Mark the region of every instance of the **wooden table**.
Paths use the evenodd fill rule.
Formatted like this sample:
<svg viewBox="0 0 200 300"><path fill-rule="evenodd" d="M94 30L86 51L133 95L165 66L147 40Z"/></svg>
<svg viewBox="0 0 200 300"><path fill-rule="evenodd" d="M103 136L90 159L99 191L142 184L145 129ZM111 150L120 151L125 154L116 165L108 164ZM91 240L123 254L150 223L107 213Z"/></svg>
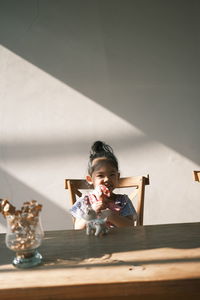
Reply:
<svg viewBox="0 0 200 300"><path fill-rule="evenodd" d="M86 236L85 231L68 230L64 231L50 231L45 233L45 238L39 252L44 256L44 264L29 270L20 270L12 266L13 253L5 247L5 234L0 234L0 299L10 299L14 300L21 299L79 299L148 299L190 299L200 299L200 223L156 225L130 228L114 229L106 236L99 238L92 236Z"/></svg>

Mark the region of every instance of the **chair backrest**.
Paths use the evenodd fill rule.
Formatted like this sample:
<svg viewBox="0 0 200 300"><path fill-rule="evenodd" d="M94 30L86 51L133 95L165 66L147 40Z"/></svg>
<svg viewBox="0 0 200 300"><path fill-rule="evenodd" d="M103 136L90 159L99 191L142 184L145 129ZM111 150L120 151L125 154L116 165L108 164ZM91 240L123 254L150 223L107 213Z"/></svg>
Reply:
<svg viewBox="0 0 200 300"><path fill-rule="evenodd" d="M144 206L145 186L150 184L149 183L149 175L145 176L137 176L120 178L117 188L128 188L133 187L134 189L133 191L129 196L132 202L133 200L137 195L136 213L137 211L138 218L136 222L136 225L143 225ZM83 193L79 190L88 190L93 189L93 186L88 184L88 182L84 179L65 179L65 189L69 190L70 201L72 206L74 204L76 200L76 196L81 197Z"/></svg>
<svg viewBox="0 0 200 300"><path fill-rule="evenodd" d="M194 179L196 181L200 182L200 171L193 171Z"/></svg>

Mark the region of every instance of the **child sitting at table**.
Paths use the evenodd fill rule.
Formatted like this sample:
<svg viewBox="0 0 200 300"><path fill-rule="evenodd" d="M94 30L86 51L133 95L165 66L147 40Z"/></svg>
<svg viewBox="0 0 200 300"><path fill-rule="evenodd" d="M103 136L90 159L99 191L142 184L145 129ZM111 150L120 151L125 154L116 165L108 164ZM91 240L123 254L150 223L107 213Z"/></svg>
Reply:
<svg viewBox="0 0 200 300"><path fill-rule="evenodd" d="M117 186L120 175L118 167L118 163L117 159L114 154L113 149L108 145L101 141L95 141L91 148L88 166L88 174L86 177L87 183L94 185L94 190L77 200L70 210L72 215L75 217L75 229L84 229L86 225L86 221L83 217L83 214L85 207L90 206L97 214L97 215L106 210L107 218L107 224L110 226L121 227L134 226L134 222L138 218L134 207L131 201L127 195L123 194L115 194L113 191Z"/></svg>

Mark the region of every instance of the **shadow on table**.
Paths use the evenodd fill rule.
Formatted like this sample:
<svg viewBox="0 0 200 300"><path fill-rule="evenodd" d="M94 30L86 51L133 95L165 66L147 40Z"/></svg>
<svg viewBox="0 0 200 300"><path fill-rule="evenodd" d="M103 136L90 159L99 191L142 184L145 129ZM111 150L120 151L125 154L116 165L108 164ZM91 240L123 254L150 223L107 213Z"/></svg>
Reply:
<svg viewBox="0 0 200 300"><path fill-rule="evenodd" d="M39 269L64 268L86 268L112 266L127 265L130 270L136 268L143 268L143 265L152 264L180 263L195 262L200 262L200 255L197 257L186 257L177 258L173 256L165 258L161 255L154 259L151 251L151 256L144 257L144 250L157 250L162 251L162 249L173 248L181 250L199 248L200 246L200 225L193 223L177 224L157 225L155 231L155 225L137 227L132 231L130 228L116 229L111 230L108 235L101 237L87 236L84 231L80 230L79 231L69 230L52 231L46 232L44 241L40 248L40 253L44 256L43 265L39 266ZM6 265L11 263L13 253L5 248L1 252L0 264L5 264L5 271L9 271L10 268L6 268ZM131 254L131 259L128 258L128 253L125 260L118 253L132 252L143 251L141 258L137 254L134 258L134 253ZM7 258L2 262L2 257ZM7 251L6 256L3 252Z"/></svg>

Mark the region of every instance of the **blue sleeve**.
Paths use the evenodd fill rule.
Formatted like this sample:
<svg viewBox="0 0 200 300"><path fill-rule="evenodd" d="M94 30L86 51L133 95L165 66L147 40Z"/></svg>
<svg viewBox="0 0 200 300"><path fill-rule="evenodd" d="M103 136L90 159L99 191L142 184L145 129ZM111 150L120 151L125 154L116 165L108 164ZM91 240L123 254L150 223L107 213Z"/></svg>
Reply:
<svg viewBox="0 0 200 300"><path fill-rule="evenodd" d="M127 195L123 195L125 196L125 203L120 212L120 215L123 216L133 216L133 219L136 220L137 218L137 214L135 209L132 203L132 202Z"/></svg>
<svg viewBox="0 0 200 300"><path fill-rule="evenodd" d="M70 210L69 210L72 215L76 218L81 219L84 212L85 206L84 201L84 197L83 197L79 199L73 204L73 205Z"/></svg>

